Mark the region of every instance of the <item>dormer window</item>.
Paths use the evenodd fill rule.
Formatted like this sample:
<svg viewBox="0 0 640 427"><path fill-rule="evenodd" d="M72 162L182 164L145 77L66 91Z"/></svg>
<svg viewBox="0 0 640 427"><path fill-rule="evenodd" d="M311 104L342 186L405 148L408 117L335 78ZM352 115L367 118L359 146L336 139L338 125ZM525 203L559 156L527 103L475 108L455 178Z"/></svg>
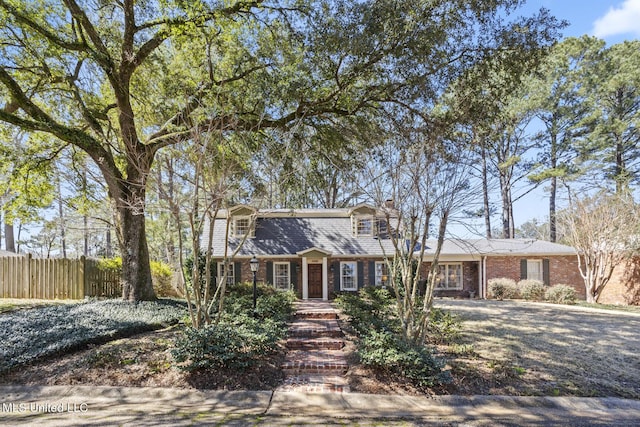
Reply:
<svg viewBox="0 0 640 427"><path fill-rule="evenodd" d="M373 216L369 215L360 215L352 217L353 234L357 237L366 236L374 236L374 227L375 225Z"/></svg>
<svg viewBox="0 0 640 427"><path fill-rule="evenodd" d="M252 236L251 229L251 217L235 217L233 220L233 237L241 238L245 236Z"/></svg>

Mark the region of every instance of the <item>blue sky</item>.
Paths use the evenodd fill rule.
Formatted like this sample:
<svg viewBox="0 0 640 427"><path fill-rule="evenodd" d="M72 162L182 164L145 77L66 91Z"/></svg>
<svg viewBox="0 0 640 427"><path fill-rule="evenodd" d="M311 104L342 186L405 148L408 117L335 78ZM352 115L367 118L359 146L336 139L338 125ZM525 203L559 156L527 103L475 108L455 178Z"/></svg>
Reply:
<svg viewBox="0 0 640 427"><path fill-rule="evenodd" d="M640 39L640 0L528 0L526 5L522 8L520 14L526 15L538 10L542 7L549 9L555 17L569 21L569 26L562 31L564 37L580 36L586 34L598 37L606 41L609 46L628 40ZM548 199L543 188L539 188L514 204L514 219L517 226L530 219L537 218L541 221L545 221L548 215ZM499 227L497 216L491 225ZM494 198L494 203L499 201Z"/></svg>

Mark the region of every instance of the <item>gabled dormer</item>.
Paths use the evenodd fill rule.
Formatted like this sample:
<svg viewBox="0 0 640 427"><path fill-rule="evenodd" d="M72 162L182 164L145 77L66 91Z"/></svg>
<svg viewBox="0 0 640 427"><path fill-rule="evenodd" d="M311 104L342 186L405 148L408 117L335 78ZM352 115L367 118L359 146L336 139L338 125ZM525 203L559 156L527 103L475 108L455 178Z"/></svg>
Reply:
<svg viewBox="0 0 640 427"><path fill-rule="evenodd" d="M367 204L360 204L350 209L349 214L351 219L353 237L373 237L377 235L377 209Z"/></svg>
<svg viewBox="0 0 640 427"><path fill-rule="evenodd" d="M251 238L255 238L256 221L258 210L252 207L247 205L237 205L229 209L229 233L231 238L237 238L241 239L245 237Z"/></svg>

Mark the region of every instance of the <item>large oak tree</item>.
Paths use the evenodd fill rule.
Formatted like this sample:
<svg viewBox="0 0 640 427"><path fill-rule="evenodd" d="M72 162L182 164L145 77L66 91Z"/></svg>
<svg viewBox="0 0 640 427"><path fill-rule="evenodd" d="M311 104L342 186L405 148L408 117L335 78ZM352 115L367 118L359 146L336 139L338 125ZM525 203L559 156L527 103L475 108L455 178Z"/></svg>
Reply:
<svg viewBox="0 0 640 427"><path fill-rule="evenodd" d="M504 17L523 1L409 0L322 1L144 0L62 0L58 1L0 0L0 108L0 121L26 131L49 134L52 152L70 144L85 151L100 168L116 213L119 242L123 259L123 298L131 300L154 299L145 229L145 204L148 176L157 152L165 146L180 144L195 131L246 132L285 128L298 121L311 126L325 125L330 117L357 115L391 103L415 110L433 103L445 86L467 68L506 50L505 72L509 73L509 63L535 57L555 39L556 22L543 11L539 15L507 22Z"/></svg>

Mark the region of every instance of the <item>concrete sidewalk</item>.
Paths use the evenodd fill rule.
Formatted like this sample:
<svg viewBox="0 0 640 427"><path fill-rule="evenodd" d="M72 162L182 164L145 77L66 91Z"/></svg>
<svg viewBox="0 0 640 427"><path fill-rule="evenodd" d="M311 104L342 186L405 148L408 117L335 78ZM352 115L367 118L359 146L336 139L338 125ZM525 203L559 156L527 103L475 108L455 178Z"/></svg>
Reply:
<svg viewBox="0 0 640 427"><path fill-rule="evenodd" d="M140 426L163 425L179 426L196 425L264 425L273 426L310 425L378 425L382 426L433 425L497 426L522 425L621 425L634 426L640 424L640 401L614 398L522 397L498 396L451 396L423 397L345 393L312 393L257 391L203 391L163 388L145 388L70 386L0 386L0 425L76 426L99 425L133 425Z"/></svg>

